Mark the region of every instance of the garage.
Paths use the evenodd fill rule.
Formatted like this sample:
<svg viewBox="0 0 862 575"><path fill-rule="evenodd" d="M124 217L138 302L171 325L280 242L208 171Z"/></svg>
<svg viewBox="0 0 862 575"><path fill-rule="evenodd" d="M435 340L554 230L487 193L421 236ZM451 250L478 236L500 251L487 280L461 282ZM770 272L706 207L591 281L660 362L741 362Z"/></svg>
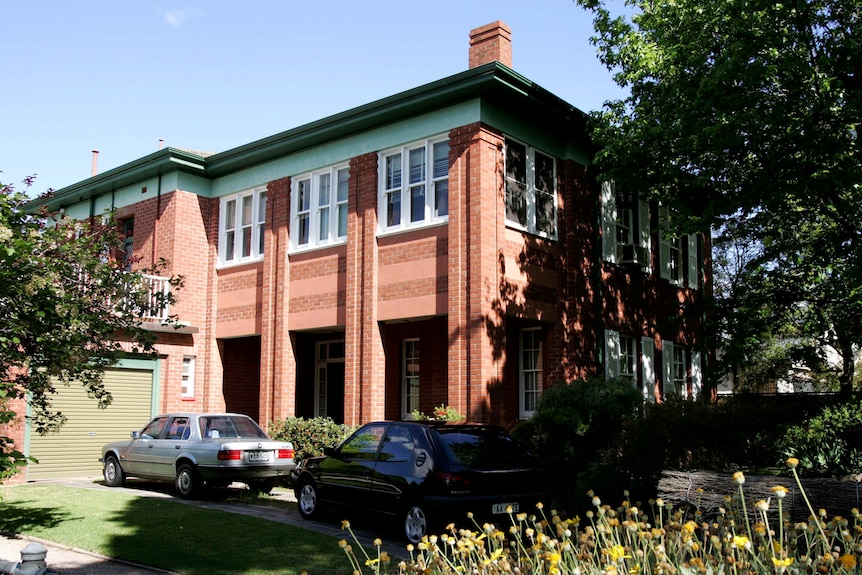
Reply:
<svg viewBox="0 0 862 575"><path fill-rule="evenodd" d="M67 421L58 434L41 436L29 430L29 454L40 462L28 465L27 480L34 480L67 477L97 476L101 474L100 454L102 445L110 441L128 438L131 430L142 427L152 416L155 377L153 369L112 369L105 372L103 382L113 397L113 402L105 409L100 409L80 385L57 385L58 392L52 399L53 408L67 416Z"/></svg>

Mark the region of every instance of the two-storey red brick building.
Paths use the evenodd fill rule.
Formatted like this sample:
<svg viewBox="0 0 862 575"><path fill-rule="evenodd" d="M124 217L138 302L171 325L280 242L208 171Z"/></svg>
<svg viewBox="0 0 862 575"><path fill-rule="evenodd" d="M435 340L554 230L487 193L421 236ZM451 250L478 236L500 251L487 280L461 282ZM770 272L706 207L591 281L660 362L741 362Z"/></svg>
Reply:
<svg viewBox="0 0 862 575"><path fill-rule="evenodd" d="M116 405L96 414L85 400L72 402L68 427L55 438L32 437L22 428L16 434L41 463L31 467L28 477L98 473L98 446L123 435L155 412L229 410L250 414L262 423L288 416L326 416L352 424L378 419L399 419L446 403L472 419L511 425L531 415L544 388L595 374L629 377L650 401L669 393L699 394L705 358L699 318L683 318L683 310L709 292L709 244L707 238L665 238L660 229L666 214L595 178L588 168L593 154L583 113L512 70L510 30L498 21L471 32L468 71L212 156L170 147L57 191L51 198L33 201L84 219L112 212L140 266L165 258L170 274L183 274L186 283L173 310L185 326L178 330L151 323L160 332L159 359L130 357L106 375Z"/></svg>

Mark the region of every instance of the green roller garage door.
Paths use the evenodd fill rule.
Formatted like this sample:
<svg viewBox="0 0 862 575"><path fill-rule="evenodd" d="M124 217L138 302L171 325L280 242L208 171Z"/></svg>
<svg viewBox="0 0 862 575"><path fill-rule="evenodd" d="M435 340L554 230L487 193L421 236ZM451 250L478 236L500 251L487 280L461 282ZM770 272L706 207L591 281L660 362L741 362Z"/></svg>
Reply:
<svg viewBox="0 0 862 575"><path fill-rule="evenodd" d="M58 392L52 399L53 408L62 412L68 419L58 434L43 436L30 432L30 455L38 459L38 464L29 464L27 474L28 480L68 477L96 476L101 474L100 454L102 445L110 441L128 438L130 430L142 428L151 418L153 399L153 370L113 369L105 372L103 382L113 397L113 402L105 409L99 409L93 399L89 398L82 386L73 384L67 387L61 384L56 387Z"/></svg>

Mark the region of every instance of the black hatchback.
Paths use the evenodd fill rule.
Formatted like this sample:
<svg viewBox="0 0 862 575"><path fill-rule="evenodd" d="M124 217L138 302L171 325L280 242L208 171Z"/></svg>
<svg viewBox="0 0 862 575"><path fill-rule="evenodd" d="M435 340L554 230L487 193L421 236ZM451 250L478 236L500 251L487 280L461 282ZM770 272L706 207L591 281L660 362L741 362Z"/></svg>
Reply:
<svg viewBox="0 0 862 575"><path fill-rule="evenodd" d="M324 508L338 506L379 512L398 518L408 542L417 543L432 528L452 522L465 524L470 511L478 521L508 521L508 512L534 512L537 503L547 501L548 496L540 467L536 458L507 434L501 427L482 424L420 421L416 422L375 422L364 425L334 449L327 449L325 456L306 459L295 470L295 490L300 514L307 519L317 516Z"/></svg>

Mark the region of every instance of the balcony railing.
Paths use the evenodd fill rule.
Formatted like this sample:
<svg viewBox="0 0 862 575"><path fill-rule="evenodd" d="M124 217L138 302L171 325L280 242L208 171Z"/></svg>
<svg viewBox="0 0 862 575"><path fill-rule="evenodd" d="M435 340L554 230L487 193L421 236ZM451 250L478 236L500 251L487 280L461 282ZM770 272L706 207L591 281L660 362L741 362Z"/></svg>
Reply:
<svg viewBox="0 0 862 575"><path fill-rule="evenodd" d="M163 323L167 322L170 316L170 300L169 296L171 289L170 278L160 276L141 274L139 283L129 283L126 288L128 296L116 306L118 313L127 314L144 322L150 322Z"/></svg>

